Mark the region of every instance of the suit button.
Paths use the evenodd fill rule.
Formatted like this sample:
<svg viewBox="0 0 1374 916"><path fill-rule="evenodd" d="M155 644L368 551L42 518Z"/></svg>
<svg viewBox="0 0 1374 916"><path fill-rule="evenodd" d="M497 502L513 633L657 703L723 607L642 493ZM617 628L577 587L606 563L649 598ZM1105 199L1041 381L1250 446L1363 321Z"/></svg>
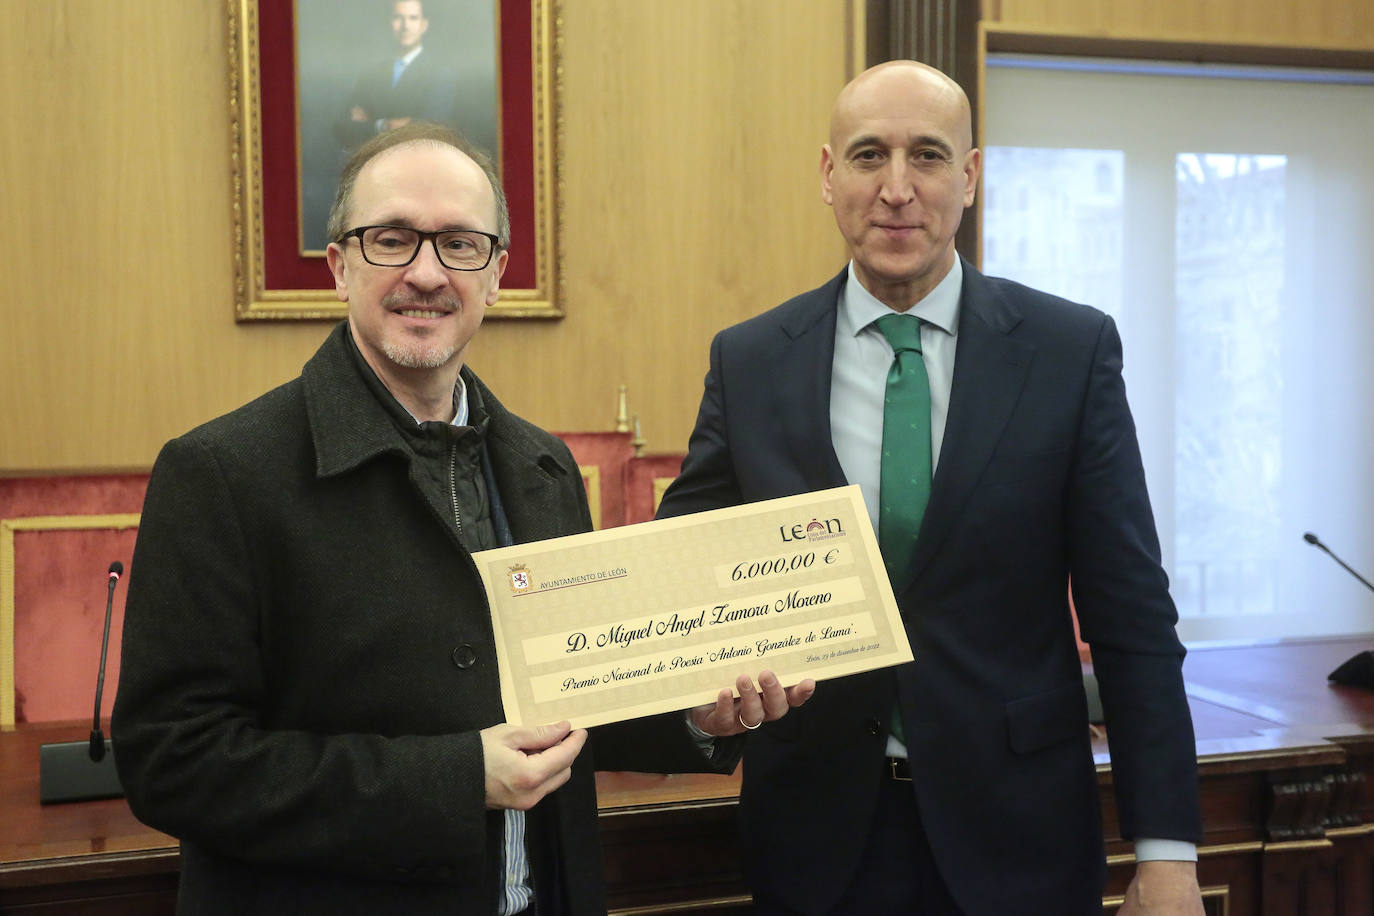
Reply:
<svg viewBox="0 0 1374 916"><path fill-rule="evenodd" d="M882 734L882 725L880 719L876 718L869 718L866 723L867 728L870 734L874 736L878 736Z"/></svg>
<svg viewBox="0 0 1374 916"><path fill-rule="evenodd" d="M453 650L452 655L452 660L456 667L465 670L471 667L475 664L477 656L475 651L470 644L462 644Z"/></svg>

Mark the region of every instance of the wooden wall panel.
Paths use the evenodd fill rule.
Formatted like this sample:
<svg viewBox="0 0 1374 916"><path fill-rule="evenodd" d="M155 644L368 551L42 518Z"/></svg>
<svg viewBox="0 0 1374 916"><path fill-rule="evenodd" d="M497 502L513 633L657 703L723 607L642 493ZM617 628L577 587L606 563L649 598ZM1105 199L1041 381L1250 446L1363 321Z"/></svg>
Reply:
<svg viewBox="0 0 1374 916"><path fill-rule="evenodd" d="M0 474L148 467L163 441L294 376L329 329L320 323L233 323L226 74L226 10L220 1L6 0L0 7L0 80L8 87L0 111L6 127L0 140L0 250L8 255L0 323ZM565 430L610 428L618 383L626 382L651 450L682 450L693 419L712 332L823 280L842 264L843 249L819 194L816 168L832 99L847 78L849 0L723 0L686 4L670 0L564 0L564 281L568 318L559 322L491 322L470 357L507 403L544 426Z"/></svg>
<svg viewBox="0 0 1374 916"><path fill-rule="evenodd" d="M1161 3L1156 0L985 0L985 20L992 26L1067 35L1154 40L1189 41L1338 49L1374 50L1374 5L1365 0L1212 0L1190 3Z"/></svg>
<svg viewBox="0 0 1374 916"><path fill-rule="evenodd" d="M10 88L0 106L6 128L0 140L0 249L8 255L0 326L0 474L146 468L164 440L294 376L328 329L317 323L234 324L231 293L225 7L219 0L147 0L133 5L82 0L10 0L0 5L0 78ZM850 74L852 0L563 0L565 321L489 323L472 352L472 361L513 407L551 429L605 429L614 413L616 385L625 382L650 450L681 450L690 431L712 332L827 278L843 261L843 249L817 190L816 165L832 97ZM1144 0L985 0L990 27L1061 35L1374 49L1374 5L1360 0L1218 0L1203 4L1158 4Z"/></svg>
<svg viewBox="0 0 1374 916"><path fill-rule="evenodd" d="M650 451L683 451L698 405L713 332L822 282L842 265L845 254L828 209L820 200L817 168L834 96L847 80L844 1L724 0L686 4L672 0L577 0L565 3L563 188L566 318L560 324L504 323L485 327L470 362L507 400L520 391L519 409L549 428L566 430L610 428L618 384L624 382Z"/></svg>
<svg viewBox="0 0 1374 916"><path fill-rule="evenodd" d="M146 467L163 440L291 376L320 336L319 327L239 328L232 321L224 10L220 3L162 0L115 5L91 0L15 0L0 5L0 80L5 87L0 146L0 248L7 260L0 309L0 471Z"/></svg>

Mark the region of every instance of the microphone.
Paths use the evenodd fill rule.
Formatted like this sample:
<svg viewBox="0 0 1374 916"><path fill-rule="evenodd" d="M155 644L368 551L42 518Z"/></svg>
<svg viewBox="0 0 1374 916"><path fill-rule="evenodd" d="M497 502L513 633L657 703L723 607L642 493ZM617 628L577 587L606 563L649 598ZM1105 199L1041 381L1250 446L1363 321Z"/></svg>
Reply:
<svg viewBox="0 0 1374 916"><path fill-rule="evenodd" d="M115 588L124 571L123 563L116 561L110 565L107 577L107 597L92 729L88 740L44 744L40 745L40 800L43 804L113 798L124 794L115 766L112 744L103 734L100 723L100 715Z"/></svg>
<svg viewBox="0 0 1374 916"><path fill-rule="evenodd" d="M1351 686L1374 690L1374 651L1365 650L1348 659L1328 675L1328 680L1343 686ZM1343 568L1367 587L1374 591L1374 586L1367 580L1338 557L1312 532L1305 532L1303 538L1306 542L1324 551Z"/></svg>
<svg viewBox="0 0 1374 916"><path fill-rule="evenodd" d="M89 756L92 761L97 763L104 759L106 751L105 742L100 723L100 714L107 657L109 635L112 616L112 606L115 587L124 570L122 562L116 560L109 566L107 595L99 670L96 688L93 718L93 726L89 741Z"/></svg>
<svg viewBox="0 0 1374 916"><path fill-rule="evenodd" d="M1322 550L1344 569L1372 591L1374 591L1374 584L1372 584L1337 556L1312 532L1305 532L1303 538L1306 542Z"/></svg>

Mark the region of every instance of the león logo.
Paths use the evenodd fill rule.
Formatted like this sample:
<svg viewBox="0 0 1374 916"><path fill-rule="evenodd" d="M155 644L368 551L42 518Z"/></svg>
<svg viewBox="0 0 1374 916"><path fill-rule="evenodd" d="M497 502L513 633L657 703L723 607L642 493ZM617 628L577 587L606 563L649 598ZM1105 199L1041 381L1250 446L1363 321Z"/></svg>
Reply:
<svg viewBox="0 0 1374 916"><path fill-rule="evenodd" d="M779 531L783 542L796 541L816 541L845 536L846 533L839 518L819 519L814 517L804 525L799 523L788 526L779 526Z"/></svg>
<svg viewBox="0 0 1374 916"><path fill-rule="evenodd" d="M513 593L518 594L528 591L531 587L532 583L530 572L526 564L520 563L509 568L510 585Z"/></svg>

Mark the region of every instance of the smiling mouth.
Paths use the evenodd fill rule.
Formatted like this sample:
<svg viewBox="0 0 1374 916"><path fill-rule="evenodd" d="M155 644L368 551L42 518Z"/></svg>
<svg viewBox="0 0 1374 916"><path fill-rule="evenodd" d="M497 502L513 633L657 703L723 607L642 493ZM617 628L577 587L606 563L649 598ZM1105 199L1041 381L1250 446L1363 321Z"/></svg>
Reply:
<svg viewBox="0 0 1374 916"><path fill-rule="evenodd" d="M415 309L399 309L396 313L408 318L435 319L445 317L449 312L437 310Z"/></svg>

